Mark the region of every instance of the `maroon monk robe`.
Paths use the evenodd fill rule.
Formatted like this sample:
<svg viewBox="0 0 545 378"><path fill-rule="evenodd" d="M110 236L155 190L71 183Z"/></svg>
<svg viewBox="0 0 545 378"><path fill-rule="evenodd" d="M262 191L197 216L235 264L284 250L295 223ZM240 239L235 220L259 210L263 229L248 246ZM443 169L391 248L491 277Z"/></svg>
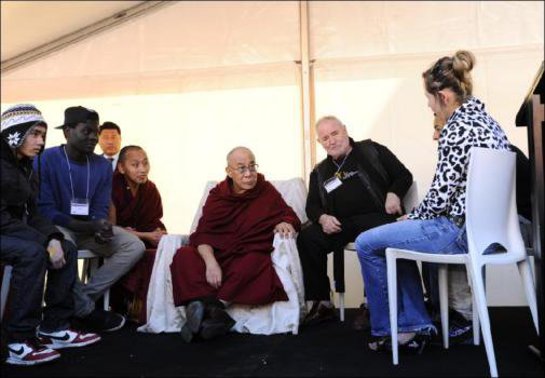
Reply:
<svg viewBox="0 0 545 378"><path fill-rule="evenodd" d="M161 220L163 213L161 197L157 188L154 183L148 180L146 183L139 185L136 196L133 196L124 176L119 171L115 171L112 181L112 200L116 208L116 222L119 227L131 227L140 232L150 232L159 229L167 230ZM152 246L146 243L146 246L150 247Z"/></svg>
<svg viewBox="0 0 545 378"><path fill-rule="evenodd" d="M176 306L183 305L194 299L212 296L236 304L260 305L288 299L281 282L274 269L271 257L275 226L283 221L292 224L296 230L300 230L300 222L296 214L285 202L277 190L259 174L255 188L238 195L233 192L231 179L227 178L210 191L203 209L203 213L196 230L190 237L190 245L179 249L174 256L171 266L174 302ZM206 281L205 264L197 249L200 244L208 244L213 248L215 257L222 270L222 283L219 289L215 289Z"/></svg>
<svg viewBox="0 0 545 378"><path fill-rule="evenodd" d="M144 184L139 185L136 195L134 197L123 174L116 170L113 176L112 185L112 200L116 209L116 224L121 227L131 227L140 232L150 232L159 229L167 230L161 220L163 214L161 197L155 184L149 180ZM142 324L146 323L146 298L155 257L156 249L148 241L144 241L147 248L143 257L133 267L112 289L112 306L122 311L125 297L129 303L129 312L131 316L136 318L137 322Z"/></svg>

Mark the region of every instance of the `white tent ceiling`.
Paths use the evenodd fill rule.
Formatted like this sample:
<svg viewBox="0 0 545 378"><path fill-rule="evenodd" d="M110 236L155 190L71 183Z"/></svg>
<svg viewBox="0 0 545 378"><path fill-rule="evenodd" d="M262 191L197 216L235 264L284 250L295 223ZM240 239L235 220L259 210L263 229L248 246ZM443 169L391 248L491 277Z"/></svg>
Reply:
<svg viewBox="0 0 545 378"><path fill-rule="evenodd" d="M1 58L2 62L66 35L139 4L144 1L1 1Z"/></svg>
<svg viewBox="0 0 545 378"><path fill-rule="evenodd" d="M168 3L162 8L126 22L15 69L2 72L2 102L75 97L82 93L89 97L97 96L205 90L213 86L220 88L279 85L293 80L294 61L301 59L298 1L184 1ZM389 62L447 54L461 47L492 54L496 51L543 50L543 3L498 1L453 2L357 1L346 2L320 1L309 3L310 58L314 60L315 76L321 80L356 79L366 72L352 64L385 59ZM29 50L129 8L151 2L50 1L24 2L2 1L2 62Z"/></svg>

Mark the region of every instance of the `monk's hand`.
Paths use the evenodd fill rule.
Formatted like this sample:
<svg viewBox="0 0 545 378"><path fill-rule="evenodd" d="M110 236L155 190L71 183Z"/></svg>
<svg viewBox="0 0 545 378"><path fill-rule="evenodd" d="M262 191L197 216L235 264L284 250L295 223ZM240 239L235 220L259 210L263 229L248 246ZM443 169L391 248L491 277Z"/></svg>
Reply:
<svg viewBox="0 0 545 378"><path fill-rule="evenodd" d="M162 236L166 234L166 231L159 229L157 229L149 233L149 238L148 240L155 246L157 246L159 243Z"/></svg>
<svg viewBox="0 0 545 378"><path fill-rule="evenodd" d="M207 262L206 265L206 279L209 284L216 289L219 289L221 285L222 279L222 273L221 269L219 265L216 261L212 262Z"/></svg>
<svg viewBox="0 0 545 378"><path fill-rule="evenodd" d="M319 223L321 224L323 232L326 234L332 234L340 232L342 230L341 226L341 222L335 217L327 214L322 214L319 219Z"/></svg>
<svg viewBox="0 0 545 378"><path fill-rule="evenodd" d="M401 201L399 197L394 193L392 192L388 192L386 198L385 205L385 209L386 213L391 215L396 214L402 214Z"/></svg>
<svg viewBox="0 0 545 378"><path fill-rule="evenodd" d="M48 244L47 251L49 255L49 259L54 270L55 269L59 269L63 267L66 263L64 253L60 241L55 239L51 239Z"/></svg>
<svg viewBox="0 0 545 378"><path fill-rule="evenodd" d="M280 234L281 238L290 238L294 236L296 232L293 226L289 223L285 222L280 222L282 223L277 224L274 229L274 232Z"/></svg>

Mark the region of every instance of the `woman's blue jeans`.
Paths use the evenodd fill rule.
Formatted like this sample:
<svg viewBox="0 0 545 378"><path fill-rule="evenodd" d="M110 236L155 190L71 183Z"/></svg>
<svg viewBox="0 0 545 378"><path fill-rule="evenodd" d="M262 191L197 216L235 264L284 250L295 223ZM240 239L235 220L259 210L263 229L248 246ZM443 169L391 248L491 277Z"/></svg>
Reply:
<svg viewBox="0 0 545 378"><path fill-rule="evenodd" d="M430 220L406 220L377 227L361 233L356 240L356 248L361 266L364 283L367 296L367 303L370 314L371 332L372 336L385 336L390 335L389 313L385 249L391 247L435 254L456 254L467 253L467 245L464 227L460 228L444 216ZM420 275L415 261L399 259L397 263L398 301L398 332L428 332L435 329L425 306Z"/></svg>

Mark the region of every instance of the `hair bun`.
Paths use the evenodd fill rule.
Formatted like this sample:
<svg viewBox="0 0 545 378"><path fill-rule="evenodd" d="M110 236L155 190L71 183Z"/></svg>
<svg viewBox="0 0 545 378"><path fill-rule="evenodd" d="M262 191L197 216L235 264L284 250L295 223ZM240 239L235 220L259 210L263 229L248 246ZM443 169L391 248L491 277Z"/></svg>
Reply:
<svg viewBox="0 0 545 378"><path fill-rule="evenodd" d="M473 68L475 64L475 59L474 55L470 51L464 50L459 50L454 54L453 59L453 69L456 74L466 72L470 72Z"/></svg>

